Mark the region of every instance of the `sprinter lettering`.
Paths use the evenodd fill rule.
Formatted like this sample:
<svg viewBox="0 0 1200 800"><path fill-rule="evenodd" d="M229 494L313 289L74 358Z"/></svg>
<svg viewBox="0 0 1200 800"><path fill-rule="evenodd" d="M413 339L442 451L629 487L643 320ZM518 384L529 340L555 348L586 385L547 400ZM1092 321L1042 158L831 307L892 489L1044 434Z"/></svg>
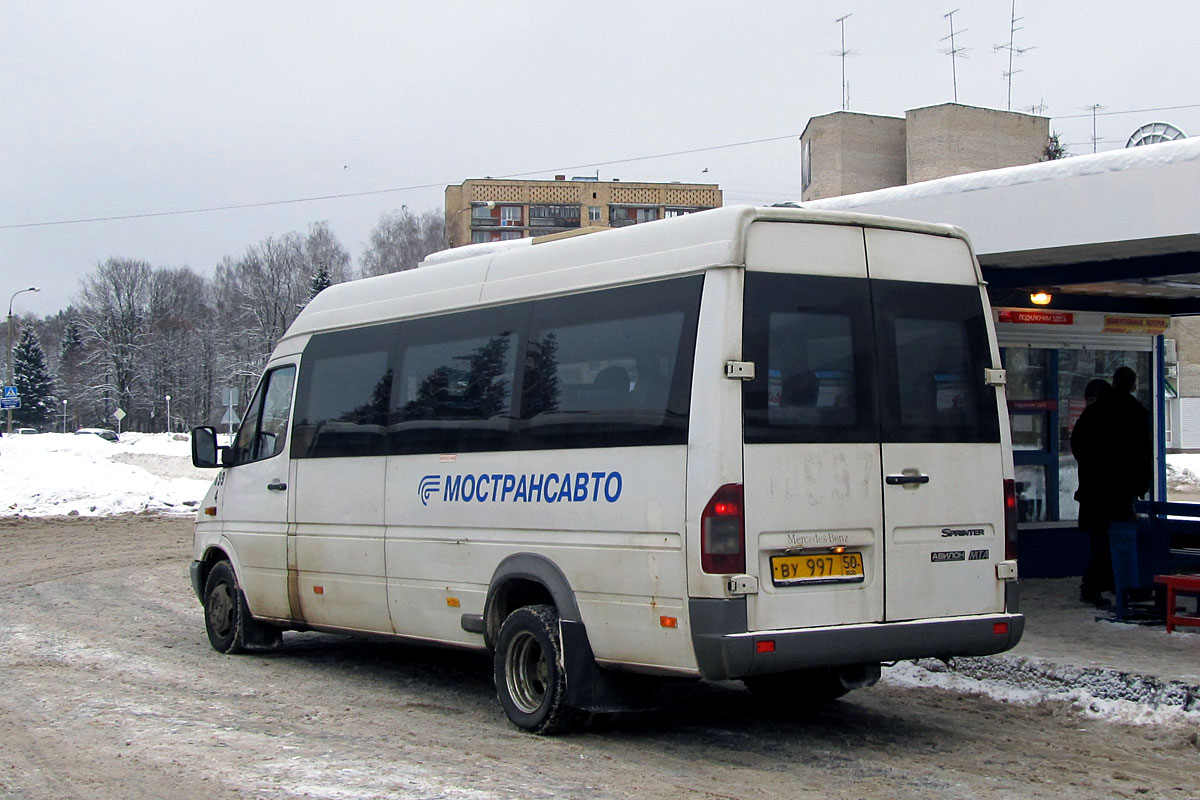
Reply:
<svg viewBox="0 0 1200 800"><path fill-rule="evenodd" d="M432 474L421 477L418 486L418 495L423 506L437 499L447 503L596 503L600 502L617 503L623 491L623 479L620 472L592 471L582 471L575 473L496 474L492 473L453 475Z"/></svg>

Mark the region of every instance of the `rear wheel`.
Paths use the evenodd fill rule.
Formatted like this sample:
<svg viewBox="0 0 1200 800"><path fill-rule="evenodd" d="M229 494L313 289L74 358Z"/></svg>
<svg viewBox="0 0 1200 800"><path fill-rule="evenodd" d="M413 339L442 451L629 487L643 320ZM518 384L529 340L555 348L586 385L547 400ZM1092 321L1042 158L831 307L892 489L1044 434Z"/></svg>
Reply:
<svg viewBox="0 0 1200 800"><path fill-rule="evenodd" d="M577 726L582 717L581 712L565 705L566 682L557 611L550 605L534 605L516 609L504 621L498 634L494 659L494 675L499 700L508 718L517 726L531 733L546 735L565 732Z"/></svg>
<svg viewBox="0 0 1200 800"><path fill-rule="evenodd" d="M272 647L278 645L281 640L281 630L255 621L251 616L230 561L224 560L212 566L205 584L204 597L205 628L211 645L219 652L233 654L244 652L248 646Z"/></svg>

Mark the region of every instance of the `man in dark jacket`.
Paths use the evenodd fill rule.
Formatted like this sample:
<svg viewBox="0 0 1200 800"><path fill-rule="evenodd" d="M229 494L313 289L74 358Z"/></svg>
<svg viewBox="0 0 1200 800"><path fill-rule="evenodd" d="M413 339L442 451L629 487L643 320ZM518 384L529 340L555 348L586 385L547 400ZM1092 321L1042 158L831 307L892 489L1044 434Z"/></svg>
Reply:
<svg viewBox="0 0 1200 800"><path fill-rule="evenodd" d="M1090 535L1091 554L1081 585L1081 601L1099 606L1104 604L1100 592L1113 590L1113 576L1108 533L1112 522L1134 520L1133 502L1149 491L1152 481L1152 434L1150 414L1132 394L1136 384L1136 373L1128 367L1121 367L1114 373L1111 391L1104 392L1105 381L1092 381L1084 392L1088 404L1072 432L1070 445L1079 465L1079 490L1075 495L1080 504L1079 527Z"/></svg>

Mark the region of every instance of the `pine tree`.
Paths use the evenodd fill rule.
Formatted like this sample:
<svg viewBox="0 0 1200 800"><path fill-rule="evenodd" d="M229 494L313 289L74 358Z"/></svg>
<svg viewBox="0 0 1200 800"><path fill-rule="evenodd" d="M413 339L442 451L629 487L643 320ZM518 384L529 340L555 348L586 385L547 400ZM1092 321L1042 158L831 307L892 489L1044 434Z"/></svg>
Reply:
<svg viewBox="0 0 1200 800"><path fill-rule="evenodd" d="M1066 145L1061 142L1059 133L1053 133L1050 136L1044 148L1043 154L1041 161L1046 161L1059 160L1067 157L1071 154L1067 151Z"/></svg>
<svg viewBox="0 0 1200 800"><path fill-rule="evenodd" d="M56 399L54 395L54 383L46 364L44 352L32 327L25 327L13 354L14 381L21 399L21 408L14 410L12 419L22 425L44 429L50 427L56 410Z"/></svg>
<svg viewBox="0 0 1200 800"><path fill-rule="evenodd" d="M329 270L322 264L310 277L309 296L309 300L316 297L322 290L331 286L333 282Z"/></svg>

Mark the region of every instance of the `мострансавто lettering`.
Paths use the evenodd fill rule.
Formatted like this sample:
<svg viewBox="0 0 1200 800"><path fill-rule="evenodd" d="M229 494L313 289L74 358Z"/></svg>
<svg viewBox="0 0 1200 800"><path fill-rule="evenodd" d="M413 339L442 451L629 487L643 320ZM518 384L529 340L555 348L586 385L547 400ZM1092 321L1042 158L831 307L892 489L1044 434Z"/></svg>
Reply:
<svg viewBox="0 0 1200 800"><path fill-rule="evenodd" d="M516 503L595 502L615 503L619 498L622 490L622 475L618 472L591 472L530 474L526 475L503 474L427 475L421 479L418 490L423 505L428 505L430 500L439 499L445 502L512 502Z"/></svg>

